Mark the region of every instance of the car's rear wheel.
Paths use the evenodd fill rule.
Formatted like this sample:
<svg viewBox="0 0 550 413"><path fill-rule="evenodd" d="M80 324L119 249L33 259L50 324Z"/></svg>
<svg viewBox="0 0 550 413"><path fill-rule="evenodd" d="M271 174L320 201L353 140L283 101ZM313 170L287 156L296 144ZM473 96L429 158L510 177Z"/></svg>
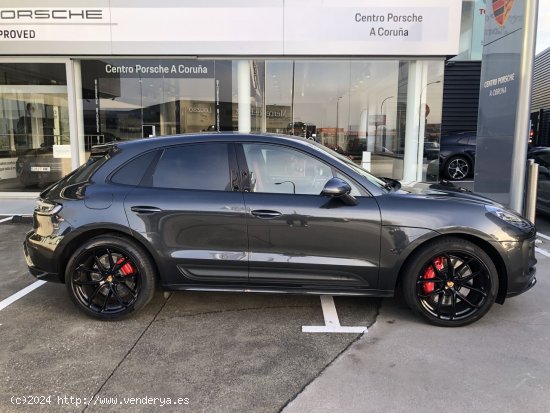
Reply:
<svg viewBox="0 0 550 413"><path fill-rule="evenodd" d="M416 252L407 266L402 283L404 298L411 309L422 316L431 323L436 325L453 327L462 326L473 322L483 317L494 303L498 290L498 274L494 263L485 251L475 244L462 239L449 237L428 243Z"/></svg>
<svg viewBox="0 0 550 413"><path fill-rule="evenodd" d="M444 171L447 179L454 180L462 180L466 178L470 175L471 169L471 165L468 159L462 156L455 156L448 160L445 166Z"/></svg>
<svg viewBox="0 0 550 413"><path fill-rule="evenodd" d="M91 239L78 248L70 257L65 273L65 281L70 297L80 309L90 316L102 319L119 319L145 306L153 296L155 285L155 269L148 254L142 247L131 240L123 237L112 235L103 235Z"/></svg>

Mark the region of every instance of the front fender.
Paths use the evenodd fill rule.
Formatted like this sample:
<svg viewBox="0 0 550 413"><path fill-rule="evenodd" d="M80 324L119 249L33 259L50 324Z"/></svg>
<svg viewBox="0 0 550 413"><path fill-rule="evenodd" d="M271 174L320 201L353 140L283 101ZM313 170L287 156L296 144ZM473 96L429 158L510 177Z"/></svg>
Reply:
<svg viewBox="0 0 550 413"><path fill-rule="evenodd" d="M393 291L401 268L405 261L416 248L425 242L440 235L439 233L433 230L425 228L396 226L382 226L381 234L380 267L378 285L380 290Z"/></svg>

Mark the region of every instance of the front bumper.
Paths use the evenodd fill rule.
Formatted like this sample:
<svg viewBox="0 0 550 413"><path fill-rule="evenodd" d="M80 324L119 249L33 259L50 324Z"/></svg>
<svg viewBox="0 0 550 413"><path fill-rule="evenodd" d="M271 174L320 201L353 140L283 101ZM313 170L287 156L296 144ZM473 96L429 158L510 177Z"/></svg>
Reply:
<svg viewBox="0 0 550 413"><path fill-rule="evenodd" d="M508 283L506 297L514 297L527 291L533 287L536 283L536 265L537 261L535 257L535 245L536 235L519 242L515 243L514 247L508 249L509 265Z"/></svg>
<svg viewBox="0 0 550 413"><path fill-rule="evenodd" d="M514 292L510 292L510 290L507 294L507 298L510 298L521 294L529 290L536 284L537 280L535 276L533 276L533 277L528 285L522 290ZM536 269L534 269L535 274L536 273Z"/></svg>

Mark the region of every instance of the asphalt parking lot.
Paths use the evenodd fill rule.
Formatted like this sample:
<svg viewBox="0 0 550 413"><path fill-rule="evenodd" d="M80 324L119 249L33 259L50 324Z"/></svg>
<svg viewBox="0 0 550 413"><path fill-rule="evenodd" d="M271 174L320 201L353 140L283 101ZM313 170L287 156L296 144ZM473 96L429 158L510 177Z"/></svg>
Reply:
<svg viewBox="0 0 550 413"><path fill-rule="evenodd" d="M81 314L68 298L64 285L46 283L0 311L0 412L112 411L271 412L355 412L422 411L547 412L550 405L550 297L547 293L550 259L539 252L538 283L532 291L493 308L482 320L470 326L456 329L433 327L416 318L402 305L392 299L335 298L339 319L343 326L370 326L367 334L302 333L301 326L325 324L318 296L301 296L175 292L168 295L159 292L145 310L124 321L100 322ZM35 281L26 270L21 250L21 242L29 224L5 224L0 224L0 302ZM550 240L542 240L539 248L550 251ZM538 228L550 228L550 220L545 220ZM22 404L23 400L44 403L37 405Z"/></svg>
<svg viewBox="0 0 550 413"><path fill-rule="evenodd" d="M359 334L308 334L301 331L302 325L324 325L323 314L318 296L300 296L175 292L166 297L159 291L145 310L124 321L110 322L96 321L80 313L69 299L64 285L47 283L0 311L0 411L123 411L149 411L278 412L343 351L358 338ZM36 281L25 268L21 245L28 224L2 224L0 228L0 301ZM334 298L341 324L349 326L371 326L377 317L380 300L361 298ZM173 406L147 405L113 406L112 402L125 404L124 398L141 398L146 397L175 400L188 398L188 404ZM48 396L52 396L50 403L39 405L15 405L26 396ZM95 405L77 406L77 399L94 399Z"/></svg>

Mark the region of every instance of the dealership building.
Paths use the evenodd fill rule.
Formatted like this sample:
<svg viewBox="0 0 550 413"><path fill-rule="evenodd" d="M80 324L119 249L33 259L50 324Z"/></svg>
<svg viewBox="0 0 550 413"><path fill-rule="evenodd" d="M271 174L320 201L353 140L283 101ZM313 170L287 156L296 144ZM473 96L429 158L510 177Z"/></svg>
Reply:
<svg viewBox="0 0 550 413"><path fill-rule="evenodd" d="M198 3L185 0L53 0L46 3L36 0L3 0L0 6L0 198L31 199L52 182L86 161L92 145L186 133L226 131L265 132L299 135L313 139L364 164L376 174L406 181L437 180L437 156L432 156L438 145L444 114L444 80L449 61L461 62L479 59L481 55L483 1L439 0L390 0L383 2L351 0L205 0Z"/></svg>

